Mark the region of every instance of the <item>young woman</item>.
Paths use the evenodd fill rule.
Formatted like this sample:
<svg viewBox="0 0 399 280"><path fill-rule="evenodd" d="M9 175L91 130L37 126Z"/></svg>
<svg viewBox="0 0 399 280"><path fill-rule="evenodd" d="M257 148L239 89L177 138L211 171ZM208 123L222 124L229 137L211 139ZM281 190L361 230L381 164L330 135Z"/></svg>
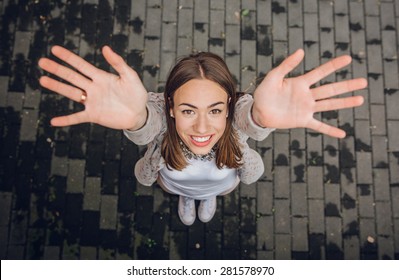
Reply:
<svg viewBox="0 0 399 280"><path fill-rule="evenodd" d="M253 96L236 92L236 85L224 61L219 57L210 53L200 53L181 59L172 70L168 78L163 94L147 93L136 72L107 46L103 48L103 55L119 75L114 75L98 69L76 55L57 45L51 49L53 54L77 70L71 69L46 58L42 58L39 62L40 67L72 84L63 83L46 76L40 78L41 85L60 94L85 105L85 110L71 115L53 118L51 122L53 126L65 126L87 122L91 122L115 129L123 129L126 136L138 145L147 145L147 151L143 158L138 161L135 167L135 176L141 184L150 186L156 181L168 193L179 195L178 214L184 224L191 225L196 219L195 200L199 200L198 217L203 222L211 221L216 209L216 196L226 194L234 190L240 181L248 184L256 181L262 174L264 169L261 157L245 143L249 137L260 141L276 128L309 128L328 135L341 138L345 136L345 132L315 119L312 115L317 112L355 107L363 103L362 96L356 96L334 99L336 95L366 87L367 81L361 78L310 88L314 84L328 75L349 64L352 59L348 56L341 56L301 76L293 78L284 77L302 61L304 54L302 50L298 50L270 72L257 88Z"/></svg>

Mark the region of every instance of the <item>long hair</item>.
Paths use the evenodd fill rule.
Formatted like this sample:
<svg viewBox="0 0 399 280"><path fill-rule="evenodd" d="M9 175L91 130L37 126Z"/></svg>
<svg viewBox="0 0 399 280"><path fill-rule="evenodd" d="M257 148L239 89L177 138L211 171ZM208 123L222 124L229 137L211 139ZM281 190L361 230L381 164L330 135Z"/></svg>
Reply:
<svg viewBox="0 0 399 280"><path fill-rule="evenodd" d="M218 168L226 167L231 168L238 168L241 166L242 154L238 140L237 134L233 127L233 123L235 107L237 100L236 84L225 62L218 56L212 53L206 52L202 52L185 57L178 61L176 65L172 68L165 86L164 96L165 100L165 110L167 126L167 131L163 140L161 152L167 167L177 170L183 170L187 165L187 161L182 152L179 142L179 137L176 130L175 119L170 116L170 110L174 105L174 95L177 89L189 81L195 79L206 79L215 82L224 89L230 99L228 106L228 113L225 130L222 136L216 144L216 164Z"/></svg>

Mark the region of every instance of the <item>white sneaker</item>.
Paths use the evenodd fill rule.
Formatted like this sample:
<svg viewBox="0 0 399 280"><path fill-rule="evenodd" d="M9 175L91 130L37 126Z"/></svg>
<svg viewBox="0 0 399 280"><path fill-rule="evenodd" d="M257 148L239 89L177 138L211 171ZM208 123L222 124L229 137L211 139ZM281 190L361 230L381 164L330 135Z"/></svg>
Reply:
<svg viewBox="0 0 399 280"><path fill-rule="evenodd" d="M214 197L206 200L202 200L200 203L198 211L198 216L201 221L205 223L210 221L213 217L215 213L217 204L216 197Z"/></svg>
<svg viewBox="0 0 399 280"><path fill-rule="evenodd" d="M179 196L178 211L179 216L183 224L189 226L193 224L195 220L196 216L195 205L195 201L194 199L182 196Z"/></svg>

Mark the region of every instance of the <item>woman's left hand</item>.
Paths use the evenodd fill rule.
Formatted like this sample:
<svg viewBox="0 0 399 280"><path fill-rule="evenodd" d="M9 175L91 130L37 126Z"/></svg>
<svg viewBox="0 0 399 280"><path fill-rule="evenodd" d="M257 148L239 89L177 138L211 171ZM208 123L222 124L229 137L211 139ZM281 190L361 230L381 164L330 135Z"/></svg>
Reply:
<svg viewBox="0 0 399 280"><path fill-rule="evenodd" d="M330 98L344 93L365 88L367 85L367 80L363 78L355 79L332 83L313 88L311 86L332 73L350 64L351 62L351 57L346 55L335 58L305 74L297 77L289 78L284 77L295 68L302 60L304 56L304 51L300 49L288 57L277 67L271 70L254 92L254 102L252 110L252 115L255 122L261 126L280 129L299 128L309 128L324 134L335 137L341 138L345 137L345 132L337 127L331 126L314 118L314 113L355 107L361 105L364 101L362 96L355 96L340 98Z"/></svg>

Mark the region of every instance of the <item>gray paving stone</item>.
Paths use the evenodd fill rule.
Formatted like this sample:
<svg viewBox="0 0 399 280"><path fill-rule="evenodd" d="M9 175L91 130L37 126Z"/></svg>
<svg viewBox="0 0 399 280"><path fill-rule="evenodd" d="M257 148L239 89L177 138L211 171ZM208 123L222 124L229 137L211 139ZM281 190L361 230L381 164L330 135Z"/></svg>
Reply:
<svg viewBox="0 0 399 280"><path fill-rule="evenodd" d="M334 15L333 17L334 9L333 2L327 1L318 1L319 7L319 11L318 9L319 15L320 23L320 28L332 28L330 29L334 28Z"/></svg>
<svg viewBox="0 0 399 280"><path fill-rule="evenodd" d="M84 185L84 180L85 174L84 176L86 162L85 160L75 159L69 159L68 162L68 166L67 187L67 192L70 193L83 193Z"/></svg>
<svg viewBox="0 0 399 280"><path fill-rule="evenodd" d="M226 25L226 36L225 40L226 50L226 54L233 54L240 53L241 51L240 32L240 26L236 25Z"/></svg>
<svg viewBox="0 0 399 280"><path fill-rule="evenodd" d="M292 239L292 250L296 252L306 252L309 250L308 237L308 233L307 229L308 223L308 219L304 217L294 217L292 220L292 230L293 234Z"/></svg>
<svg viewBox="0 0 399 280"><path fill-rule="evenodd" d="M380 21L378 17L372 16L367 16L365 17L366 21L366 29L365 27L367 43L381 43L381 42Z"/></svg>
<svg viewBox="0 0 399 280"><path fill-rule="evenodd" d="M308 215L307 192L307 187L305 183L292 183L291 186L291 199L292 197L291 206L291 212L293 216L296 216L305 217ZM292 231L295 232L295 229Z"/></svg>
<svg viewBox="0 0 399 280"><path fill-rule="evenodd" d="M386 135L386 127L385 110L385 106L381 105L373 105L373 103L370 107L371 115L372 135Z"/></svg>
<svg viewBox="0 0 399 280"><path fill-rule="evenodd" d="M382 2L381 1L380 7L381 15L383 15L381 18L381 27L386 30L390 28L394 28L395 24L395 10L393 4L394 3Z"/></svg>
<svg viewBox="0 0 399 280"><path fill-rule="evenodd" d="M112 230L116 228L117 220L117 200L118 202L117 196L111 195L103 195L101 196L100 217L100 229Z"/></svg>
<svg viewBox="0 0 399 280"><path fill-rule="evenodd" d="M365 0L365 7L366 15L378 16L380 15L379 10L380 12L379 3L373 0Z"/></svg>
<svg viewBox="0 0 399 280"><path fill-rule="evenodd" d="M303 5L304 7L304 13L318 13L319 8L318 3L322 1L312 0L308 0L310 1L304 1Z"/></svg>
<svg viewBox="0 0 399 280"><path fill-rule="evenodd" d="M395 187L391 187L393 188L390 188L392 197L392 201L399 201L396 199L399 199L399 188ZM392 203L392 214L394 218L399 218L399 205L396 203Z"/></svg>
<svg viewBox="0 0 399 280"><path fill-rule="evenodd" d="M348 238L346 238L343 240L344 246L344 251L345 259L348 260L356 260L360 259L359 240L360 239L356 236L352 236Z"/></svg>
<svg viewBox="0 0 399 280"><path fill-rule="evenodd" d="M369 246L369 247L373 247L376 239L377 238L375 226L375 222L373 219L369 219L365 218L366 219L361 218L360 221L359 225L360 233L359 239L361 247L362 248Z"/></svg>
<svg viewBox="0 0 399 280"><path fill-rule="evenodd" d="M389 174L389 169L376 168L374 169L373 170L373 176L375 188L375 197L376 201L389 201L390 199L390 195Z"/></svg>
<svg viewBox="0 0 399 280"><path fill-rule="evenodd" d="M271 0L265 0L263 1L257 1L257 8L256 8L258 16L257 17L257 24L260 25L272 25L272 17Z"/></svg>
<svg viewBox="0 0 399 280"><path fill-rule="evenodd" d="M12 108L16 111L20 112L22 110L24 97L24 93L20 92L8 92L7 101L7 107L11 107Z"/></svg>
<svg viewBox="0 0 399 280"><path fill-rule="evenodd" d="M26 89L25 93L25 97L23 107L25 108L34 109L38 109L39 107L40 102L41 98L41 94L39 90L34 90L27 86ZM1 89L0 92L1 94ZM1 76L0 79L1 80ZM1 85L1 81L0 82ZM1 105L1 101L0 102Z"/></svg>
<svg viewBox="0 0 399 280"><path fill-rule="evenodd" d="M13 59L17 59L19 55L23 55L23 59L28 59L29 48L31 41L32 37L32 33L28 31L26 32L22 31L18 31L16 32L15 33L15 38L14 40L15 44L13 48Z"/></svg>
<svg viewBox="0 0 399 280"><path fill-rule="evenodd" d="M370 94L368 95L370 96L369 101L370 103L379 104L384 104L385 102L384 88L383 81L381 74L372 74L368 80L368 86ZM390 102L388 102L387 107L388 115L389 117L389 112L395 110L390 110Z"/></svg>
<svg viewBox="0 0 399 280"><path fill-rule="evenodd" d="M397 60L398 58L398 50L396 44L396 32L392 30L385 30L383 31L382 32L382 40L383 54L383 58L386 59L393 59Z"/></svg>
<svg viewBox="0 0 399 280"><path fill-rule="evenodd" d="M373 197L373 193L370 191L371 192L367 195L362 195L362 192L358 198L359 210L359 216L362 218L374 218L375 216L375 202ZM359 188L360 188L360 192L364 191L364 189L369 190L371 187L368 185L360 185Z"/></svg>
<svg viewBox="0 0 399 280"><path fill-rule="evenodd" d="M373 163L373 167L379 167L377 168L387 167L389 162L388 157L388 140L386 136L379 136L377 135L372 137L372 143Z"/></svg>
<svg viewBox="0 0 399 280"><path fill-rule="evenodd" d="M325 215L328 216L340 217L341 215L341 201L340 190L340 186L336 184L329 184L325 186Z"/></svg>
<svg viewBox="0 0 399 280"><path fill-rule="evenodd" d="M342 246L342 230L341 232L342 227L341 225L342 221L341 218L337 217L326 217L326 242L327 246L331 246L332 247L337 249L335 250L343 250Z"/></svg>
<svg viewBox="0 0 399 280"><path fill-rule="evenodd" d="M382 49L380 44L368 44L367 49L368 56L367 57L369 72L372 73L383 73L383 63L381 59L380 59L382 55Z"/></svg>
<svg viewBox="0 0 399 280"><path fill-rule="evenodd" d="M176 48L177 28L177 24L174 22L168 22L162 24L162 32L161 47L161 51L164 52L173 52Z"/></svg>
<svg viewBox="0 0 399 280"><path fill-rule="evenodd" d="M392 121L388 120L387 122L388 136L388 143L389 151L393 152L394 151L399 151L399 121Z"/></svg>
<svg viewBox="0 0 399 280"><path fill-rule="evenodd" d="M38 113L40 113L36 110L26 109L24 109L21 114L22 118L21 128L20 135L20 141L35 141L36 139L36 131L38 123Z"/></svg>
<svg viewBox="0 0 399 280"><path fill-rule="evenodd" d="M324 208L324 204L323 200L317 199L310 199L308 200L309 206L309 215L308 213L309 221L309 233L313 234L314 233L319 233L324 234L325 232L324 223L325 225Z"/></svg>
<svg viewBox="0 0 399 280"><path fill-rule="evenodd" d="M210 1L210 9L219 9L224 10L225 8L225 1L223 0L213 0L215 1Z"/></svg>
<svg viewBox="0 0 399 280"><path fill-rule="evenodd" d="M357 166L358 171L357 176L357 180L358 184L372 184L372 170L371 153L365 152L356 152Z"/></svg>
<svg viewBox="0 0 399 280"><path fill-rule="evenodd" d="M335 14L335 30L336 42L343 43L349 43L350 41L349 21L349 19L348 15L340 14Z"/></svg>
<svg viewBox="0 0 399 280"><path fill-rule="evenodd" d="M284 199L276 199L275 202L274 206L275 212L274 211L275 223L275 232L278 233L282 233L287 234L291 233L290 214L290 200Z"/></svg>
<svg viewBox="0 0 399 280"><path fill-rule="evenodd" d="M172 1L168 1L167 5L162 5L162 18L163 22L167 22L168 23L177 21L178 2L178 0L170 0Z"/></svg>
<svg viewBox="0 0 399 280"><path fill-rule="evenodd" d="M99 211L100 210L101 198L101 178L95 177L86 177L85 184L84 193L83 206L83 210Z"/></svg>
<svg viewBox="0 0 399 280"><path fill-rule="evenodd" d="M384 65L384 76L385 88L388 89L399 89L399 82L397 78L399 73L398 70L398 65L397 60L384 60L383 67Z"/></svg>
<svg viewBox="0 0 399 280"><path fill-rule="evenodd" d="M224 21L225 21L224 16L224 11L216 10L211 10L210 13L210 29L209 36L212 38L224 38L225 34L225 30Z"/></svg>
<svg viewBox="0 0 399 280"><path fill-rule="evenodd" d="M274 241L274 221L273 216L260 216L257 220L257 249L260 250L274 250L275 246Z"/></svg>
<svg viewBox="0 0 399 280"><path fill-rule="evenodd" d="M334 1L334 13L337 14L348 14L349 10L349 6L347 2L348 1L342 0L336 0L338 1Z"/></svg>
<svg viewBox="0 0 399 280"><path fill-rule="evenodd" d="M303 11L303 6L301 1L297 2L293 2L292 1L288 2L288 12L289 10L288 17L288 24L291 28L293 26L298 27L302 27L303 25L303 16L302 9Z"/></svg>
<svg viewBox="0 0 399 280"><path fill-rule="evenodd" d="M178 36L181 37L192 37L192 28L193 10L191 9L180 9L178 13Z"/></svg>
<svg viewBox="0 0 399 280"><path fill-rule="evenodd" d="M226 6L225 13L226 27L229 25L238 25L240 24L241 14L241 2L238 0L230 0ZM208 2L206 1L199 1L202 2Z"/></svg>
<svg viewBox="0 0 399 280"><path fill-rule="evenodd" d="M199 23L208 23L209 21L209 5L208 1L195 0L194 3L194 22Z"/></svg>
<svg viewBox="0 0 399 280"><path fill-rule="evenodd" d="M275 258L281 260L287 260L291 259L291 253L292 243L291 238L289 234L276 234L275 237Z"/></svg>
<svg viewBox="0 0 399 280"><path fill-rule="evenodd" d="M386 107L387 119L398 120L399 120L399 114L397 109L399 105L399 94L397 94L399 91L399 90L394 89L390 89L395 93L391 95L389 94L390 90L388 90L387 89L388 94L386 96Z"/></svg>
<svg viewBox="0 0 399 280"><path fill-rule="evenodd" d="M391 185L395 185L399 184L399 172L396 171L399 170L399 165L397 153L389 153L389 161L390 177L390 181Z"/></svg>
<svg viewBox="0 0 399 280"><path fill-rule="evenodd" d="M200 28L195 28L194 33L194 39L193 48L198 51L208 51L208 44L209 32L209 28L208 24L201 24Z"/></svg>
<svg viewBox="0 0 399 280"><path fill-rule="evenodd" d="M277 13L272 13L273 29L273 40L280 41L286 41L288 37L287 34L288 34L287 17L287 13L281 13L275 14ZM306 40L306 35L305 38Z"/></svg>
<svg viewBox="0 0 399 280"><path fill-rule="evenodd" d="M323 167L315 166L309 166L307 170L308 180L307 178L308 185L307 183L308 189L308 197L311 198L320 198L320 199L324 198L324 194L323 173Z"/></svg>
<svg viewBox="0 0 399 280"><path fill-rule="evenodd" d="M274 197L277 198L289 198L290 196L290 168L287 166L275 166L274 169Z"/></svg>
<svg viewBox="0 0 399 280"><path fill-rule="evenodd" d="M7 103L7 96L9 80L9 77L4 76L0 76L0 107L6 107Z"/></svg>
<svg viewBox="0 0 399 280"><path fill-rule="evenodd" d="M394 241L393 237L379 236L378 237L378 258L381 260L394 260L395 258L394 245Z"/></svg>
<svg viewBox="0 0 399 280"><path fill-rule="evenodd" d="M392 223L392 218L391 203L388 201L380 201L382 202L377 201L376 204L375 208L376 210L377 230L378 235L387 236L391 236L393 232Z"/></svg>

